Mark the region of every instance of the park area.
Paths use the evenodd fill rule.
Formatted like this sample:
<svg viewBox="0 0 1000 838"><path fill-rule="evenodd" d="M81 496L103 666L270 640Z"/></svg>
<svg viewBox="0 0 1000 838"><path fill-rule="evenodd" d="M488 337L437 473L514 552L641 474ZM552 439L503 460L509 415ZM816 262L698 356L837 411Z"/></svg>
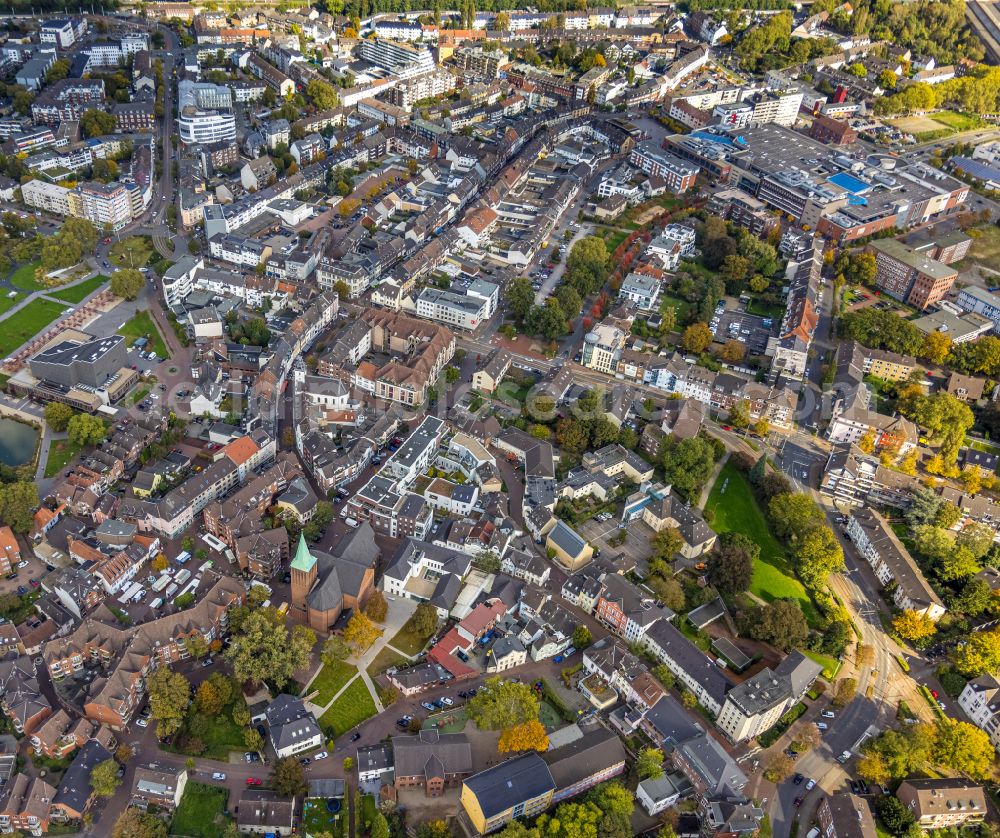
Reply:
<svg viewBox="0 0 1000 838"><path fill-rule="evenodd" d="M69 304L78 304L110 280L108 276L99 274L89 279L72 286L58 290L46 292L47 296L60 300Z"/></svg>
<svg viewBox="0 0 1000 838"><path fill-rule="evenodd" d="M406 655L415 656L421 652L433 633L425 634L417 631L414 627L414 616L411 616L397 634L389 641L389 645Z"/></svg>
<svg viewBox="0 0 1000 838"><path fill-rule="evenodd" d="M10 278L10 283L15 287L24 291L30 292L46 290L46 286L42 285L36 278L36 270L40 265L39 260L34 262L22 264L14 271Z"/></svg>
<svg viewBox="0 0 1000 838"><path fill-rule="evenodd" d="M335 661L331 663L324 663L321 669L308 688L308 693L316 693L309 700L318 706L325 706L357 673L357 668L347 663Z"/></svg>
<svg viewBox="0 0 1000 838"><path fill-rule="evenodd" d="M727 463L723 468L710 493L705 509L714 515L711 526L717 533L738 532L747 536L760 547L760 557L754 564L750 593L759 599L768 602L778 599L793 599L798 601L807 620L811 626L819 623L819 616L813 603L803 585L795 578L784 549L771 531L746 478L733 464Z"/></svg>
<svg viewBox="0 0 1000 838"><path fill-rule="evenodd" d="M365 682L361 677L356 677L329 709L318 720L321 728L328 737L333 738L338 737L376 714L377 708Z"/></svg>
<svg viewBox="0 0 1000 838"><path fill-rule="evenodd" d="M190 781L185 786L182 798L171 823L170 834L178 836L189 836L193 838L221 838L230 818L224 814L228 797L228 790L221 787Z"/></svg>
<svg viewBox="0 0 1000 838"><path fill-rule="evenodd" d="M73 443L68 439L59 439L51 443L46 461L44 472L46 478L54 477L80 452L80 446Z"/></svg>
<svg viewBox="0 0 1000 838"><path fill-rule="evenodd" d="M33 299L6 321L0 337L0 356L6 357L33 338L47 327L64 312L65 306L60 303L44 299Z"/></svg>
<svg viewBox="0 0 1000 838"><path fill-rule="evenodd" d="M151 238L144 236L133 236L115 243L109 250L109 259L111 263L120 268L126 268L139 269L146 266L154 251Z"/></svg>
<svg viewBox="0 0 1000 838"><path fill-rule="evenodd" d="M118 330L118 334L127 338L127 343L130 348L138 338L147 337L151 341L146 349L155 351L161 360L169 357L165 343L150 314L145 311L139 311Z"/></svg>

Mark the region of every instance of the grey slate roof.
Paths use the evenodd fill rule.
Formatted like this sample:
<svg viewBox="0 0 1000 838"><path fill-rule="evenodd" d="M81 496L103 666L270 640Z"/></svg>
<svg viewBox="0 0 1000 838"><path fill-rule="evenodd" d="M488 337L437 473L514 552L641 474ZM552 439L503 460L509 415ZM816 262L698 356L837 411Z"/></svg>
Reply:
<svg viewBox="0 0 1000 838"><path fill-rule="evenodd" d="M102 744L95 740L89 740L78 753L64 775L52 804L77 812L84 812L92 793L90 782L91 771L100 763L112 759L112 755Z"/></svg>
<svg viewBox="0 0 1000 838"><path fill-rule="evenodd" d="M487 820L525 801L534 799L557 788L548 766L538 753L530 753L500 763L465 780L465 785L475 794L483 814Z"/></svg>

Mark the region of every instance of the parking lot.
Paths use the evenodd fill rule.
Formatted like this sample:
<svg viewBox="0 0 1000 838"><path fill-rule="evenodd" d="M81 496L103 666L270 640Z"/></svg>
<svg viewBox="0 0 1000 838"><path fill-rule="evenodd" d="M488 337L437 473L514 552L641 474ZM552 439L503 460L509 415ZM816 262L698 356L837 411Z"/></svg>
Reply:
<svg viewBox="0 0 1000 838"><path fill-rule="evenodd" d="M616 516L606 521L599 521L595 518L583 523L578 529L581 535L604 556L623 554L636 563L641 573L645 574L650 548L650 540L654 532L649 526L640 520L631 521L624 529L619 529L620 519ZM625 541L621 544L612 544L611 540L619 537L619 533L625 533Z"/></svg>
<svg viewBox="0 0 1000 838"><path fill-rule="evenodd" d="M759 355L764 353L767 347L768 340L777 326L775 319L749 314L743 310L727 310L712 319L712 325L716 340L722 342L736 340L746 344L748 355Z"/></svg>

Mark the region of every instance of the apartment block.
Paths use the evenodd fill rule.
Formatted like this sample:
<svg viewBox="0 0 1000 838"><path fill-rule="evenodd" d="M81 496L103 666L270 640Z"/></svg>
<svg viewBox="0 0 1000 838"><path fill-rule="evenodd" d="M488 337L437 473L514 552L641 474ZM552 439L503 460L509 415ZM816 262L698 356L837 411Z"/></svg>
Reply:
<svg viewBox="0 0 1000 838"><path fill-rule="evenodd" d="M863 557L867 560L881 583L886 586L891 582L898 583L892 597L895 603L901 610L912 610L924 615L936 622L946 611L944 604L927 581L914 560L884 518L874 510L863 508L853 510L848 518L847 534Z"/></svg>
<svg viewBox="0 0 1000 838"><path fill-rule="evenodd" d="M667 189L674 194L682 194L694 186L699 170L697 166L664 150L653 141L646 141L636 146L630 154L629 162L649 175L659 177L665 181Z"/></svg>
<svg viewBox="0 0 1000 838"><path fill-rule="evenodd" d="M908 247L895 239L886 239L872 242L867 249L875 255L877 268L876 281L879 288L894 297L922 310L933 305L945 297L957 278L957 271Z"/></svg>
<svg viewBox="0 0 1000 838"><path fill-rule="evenodd" d="M622 330L612 325L602 323L597 325L585 336L581 358L581 362L585 367L609 374L613 374L617 369L618 361L625 346L626 336Z"/></svg>

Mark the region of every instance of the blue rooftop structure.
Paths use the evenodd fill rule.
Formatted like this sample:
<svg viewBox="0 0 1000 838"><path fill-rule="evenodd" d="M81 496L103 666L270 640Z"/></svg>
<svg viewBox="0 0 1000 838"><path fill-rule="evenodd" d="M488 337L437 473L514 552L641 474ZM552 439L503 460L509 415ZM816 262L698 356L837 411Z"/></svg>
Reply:
<svg viewBox="0 0 1000 838"><path fill-rule="evenodd" d="M861 180L846 172L840 172L828 178L829 182L851 193L858 194L871 188L871 185L866 182Z"/></svg>

